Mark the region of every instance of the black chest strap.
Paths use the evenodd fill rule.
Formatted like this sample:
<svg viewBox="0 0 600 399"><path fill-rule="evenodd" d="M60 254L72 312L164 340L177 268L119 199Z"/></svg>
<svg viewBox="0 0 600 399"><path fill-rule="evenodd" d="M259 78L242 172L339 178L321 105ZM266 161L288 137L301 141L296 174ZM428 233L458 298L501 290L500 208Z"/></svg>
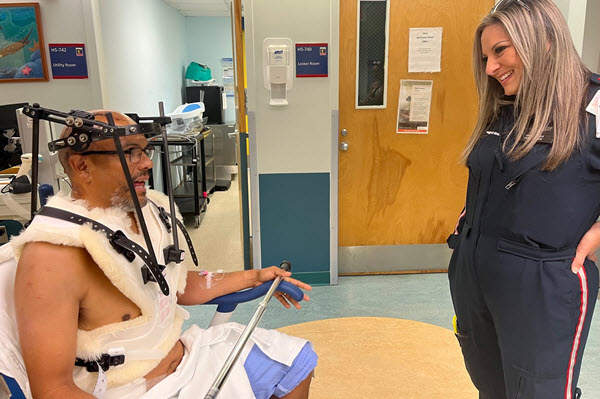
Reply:
<svg viewBox="0 0 600 399"><path fill-rule="evenodd" d="M166 280L162 273L166 266L156 264L145 249L133 241L127 238L121 230L114 231L102 224L92 219L62 209L45 206L36 214L62 220L79 225L89 224L92 229L105 235L116 252L124 256L129 262L133 262L136 255L146 264L141 269L142 278L145 284L149 281L157 282L164 295L169 295L169 288Z"/></svg>
<svg viewBox="0 0 600 399"><path fill-rule="evenodd" d="M195 266L198 266L198 262L196 254L193 245L192 241L183 223L179 219L175 218L177 225L181 231L185 239ZM173 230L170 222L172 219L170 213L166 211L163 207L158 205L152 200L148 199L148 201L158 209L159 214L160 218L166 229L169 233Z"/></svg>

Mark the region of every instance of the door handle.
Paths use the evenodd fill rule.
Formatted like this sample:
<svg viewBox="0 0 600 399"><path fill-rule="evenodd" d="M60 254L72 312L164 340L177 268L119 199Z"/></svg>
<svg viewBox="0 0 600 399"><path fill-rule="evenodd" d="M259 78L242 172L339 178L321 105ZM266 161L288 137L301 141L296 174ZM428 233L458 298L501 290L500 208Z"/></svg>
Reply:
<svg viewBox="0 0 600 399"><path fill-rule="evenodd" d="M349 146L347 142L341 142L340 147L339 147L341 151L347 151L349 148Z"/></svg>

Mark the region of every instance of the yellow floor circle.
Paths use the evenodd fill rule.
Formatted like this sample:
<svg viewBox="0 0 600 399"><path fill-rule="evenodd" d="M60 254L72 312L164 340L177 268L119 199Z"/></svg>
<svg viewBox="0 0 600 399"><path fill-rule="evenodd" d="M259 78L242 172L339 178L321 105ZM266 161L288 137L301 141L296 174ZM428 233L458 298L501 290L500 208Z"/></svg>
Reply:
<svg viewBox="0 0 600 399"><path fill-rule="evenodd" d="M451 330L416 321L391 318L357 317L320 320L283 327L277 330L312 341L319 356L318 366L311 387L310 399L374 399L378 398L405 399L476 399L478 395L470 380L465 368L459 345Z"/></svg>

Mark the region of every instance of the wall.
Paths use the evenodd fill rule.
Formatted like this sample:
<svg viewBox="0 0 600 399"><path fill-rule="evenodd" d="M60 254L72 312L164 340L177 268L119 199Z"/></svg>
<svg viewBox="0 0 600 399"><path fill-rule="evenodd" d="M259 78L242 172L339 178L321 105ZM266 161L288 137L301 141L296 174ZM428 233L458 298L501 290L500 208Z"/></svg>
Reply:
<svg viewBox="0 0 600 399"><path fill-rule="evenodd" d="M252 1L254 14L253 27L255 92L251 110L256 113L256 130L258 134L258 172L262 174L271 173L310 173L329 172L331 153L329 143L330 123L330 102L329 81L336 78L337 71L330 69L330 78L294 78L293 89L288 92L288 107L275 107L269 105L269 92L263 85L262 42L267 37L282 37L291 38L293 42L330 42L330 1L314 0L300 2L289 0L278 0L258 1Z"/></svg>
<svg viewBox="0 0 600 399"><path fill-rule="evenodd" d="M54 0L50 2L40 2L40 10L42 26L44 37L49 79L48 82L2 83L0 87L0 104L23 102L36 103L46 107L61 110L82 109L93 109L101 107L101 100L96 45L93 29L93 23L90 11L90 0ZM48 50L48 43L84 43L86 48L89 79L65 79L53 80ZM27 2L23 0L17 0L13 2Z"/></svg>
<svg viewBox="0 0 600 399"><path fill-rule="evenodd" d="M174 9L160 0L130 0L126 2L115 0L54 0L50 2L40 2L40 8L46 53L48 49L48 43L85 43L86 47L89 79L52 79L48 53L47 57L50 80L46 82L16 83L3 83L0 92L0 104L18 102L37 102L44 106L61 110L110 108L147 115L158 115L157 103L162 100L165 104L165 109L168 113L182 102L183 77L186 64L186 51L185 18Z"/></svg>
<svg viewBox="0 0 600 399"><path fill-rule="evenodd" d="M593 72L600 73L600 25L599 21L600 15L600 0L588 0L586 9L585 22L585 30L581 50L582 58L587 67L591 69Z"/></svg>
<svg viewBox="0 0 600 399"><path fill-rule="evenodd" d="M561 10L567 20L574 44L583 61L588 68L595 72L600 72L600 39L600 26L598 23L598 15L600 15L600 1L596 0L553 0Z"/></svg>
<svg viewBox="0 0 600 399"><path fill-rule="evenodd" d="M553 1L563 14L564 18L568 21L569 15L569 11L571 0L553 0Z"/></svg>
<svg viewBox="0 0 600 399"><path fill-rule="evenodd" d="M301 2L290 0L251 0L245 3L246 45L248 80L248 116L249 122L252 218L260 221L252 226L254 267L277 264L284 259L292 261L295 275L307 282L328 284L336 281L337 241L337 197L337 178L332 177L332 121L337 119L337 17L336 1L308 0ZM289 38L295 43L329 43L329 78L294 78L292 89L287 92L289 105L277 107L269 105L269 93L263 85L263 42L266 37Z"/></svg>
<svg viewBox="0 0 600 399"><path fill-rule="evenodd" d="M222 58L232 58L232 34L230 17L186 17L186 65L193 61L207 65L210 67L213 79L215 79L215 84L223 85L222 72ZM225 111L225 122L234 122L236 118L234 97L227 97L227 108Z"/></svg>
<svg viewBox="0 0 600 399"><path fill-rule="evenodd" d="M158 102L163 100L166 114L170 112L183 102L182 91L186 60L186 53L185 17L160 0L98 0L102 52L101 61L104 69L102 76L104 103L105 108L137 113L141 115L158 115Z"/></svg>

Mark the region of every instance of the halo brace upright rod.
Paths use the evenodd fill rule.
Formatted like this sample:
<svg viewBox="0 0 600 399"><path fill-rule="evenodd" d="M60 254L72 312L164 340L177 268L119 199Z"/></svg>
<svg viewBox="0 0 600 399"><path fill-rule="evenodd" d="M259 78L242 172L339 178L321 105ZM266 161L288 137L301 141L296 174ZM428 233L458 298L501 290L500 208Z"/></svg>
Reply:
<svg viewBox="0 0 600 399"><path fill-rule="evenodd" d="M32 140L32 182L30 212L30 220L32 220L37 209L38 199L38 187L39 165L39 117L37 118L33 118L32 135L33 135Z"/></svg>
<svg viewBox="0 0 600 399"><path fill-rule="evenodd" d="M162 170L164 171L165 175L170 207L171 221L173 240L173 244L164 249L164 254L165 262L179 262L183 261L184 252L180 250L178 242L177 225L175 205L171 174L171 169L169 165L168 143L168 139L165 126L161 126L162 146L162 162L164 166ZM162 100L159 104L159 113L161 117L164 117L164 106Z"/></svg>
<svg viewBox="0 0 600 399"><path fill-rule="evenodd" d="M156 133L158 123L145 123L128 126L116 126L111 112L105 114L108 124L94 120L94 115L88 112L75 110L67 113L40 107L38 103L24 108L24 114L33 119L32 178L31 207L31 220L35 216L37 209L38 159L39 147L39 121L42 119L68 126L73 128L73 132L69 137L56 140L48 144L50 151L56 151L67 148L71 148L76 152L83 152L87 150L92 142L113 138L122 168L125 175L136 213L148 251L150 258L154 265L158 264L138 198L121 143L120 137L132 134L143 134ZM168 297L170 290L162 274L158 275L149 267L150 273L158 284L163 294ZM166 123L163 119L160 124Z"/></svg>
<svg viewBox="0 0 600 399"><path fill-rule="evenodd" d="M118 154L127 182L136 213L144 238L149 254L155 264L158 264L146 224L143 215L129 168L125 156L121 141L119 136L114 136L113 140L117 149ZM111 125L115 126L114 118L111 113L106 114L107 120ZM164 295L169 295L169 287L160 285ZM158 276L154 276L157 282L159 281ZM149 271L153 274L152 270Z"/></svg>
<svg viewBox="0 0 600 399"><path fill-rule="evenodd" d="M250 336L262 318L265 311L266 311L269 301L277 289L281 280L281 276L278 276L274 281L272 285L259 305L252 318L242 333L218 374L210 389L204 398L205 399L215 399L218 395L242 351ZM291 269L291 263L287 261L283 261L280 265L282 269L289 272Z"/></svg>

